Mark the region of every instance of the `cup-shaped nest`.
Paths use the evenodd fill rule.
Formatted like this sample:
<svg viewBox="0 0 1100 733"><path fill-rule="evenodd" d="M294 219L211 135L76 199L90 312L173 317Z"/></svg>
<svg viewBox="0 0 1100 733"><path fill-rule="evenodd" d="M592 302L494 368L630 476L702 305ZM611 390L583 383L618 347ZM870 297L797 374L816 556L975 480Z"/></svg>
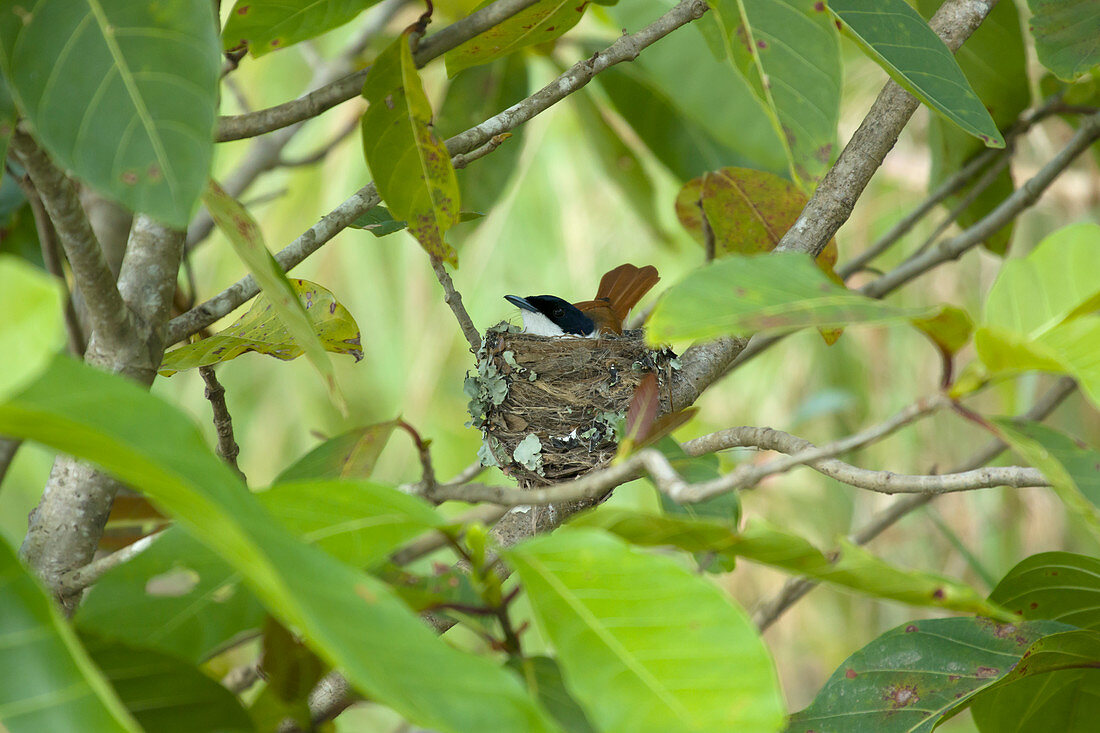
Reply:
<svg viewBox="0 0 1100 733"><path fill-rule="evenodd" d="M540 486L579 476L610 461L618 449L616 432L644 375L652 372L657 375L660 397L659 415L669 411L672 371L680 367L675 355L670 349L655 350L646 345L641 329L597 338L547 337L519 333L506 323L488 329L478 355L477 372L468 376L465 387L473 426L482 429L484 444L479 454L484 465L499 465L505 473L516 478L522 489Z"/></svg>

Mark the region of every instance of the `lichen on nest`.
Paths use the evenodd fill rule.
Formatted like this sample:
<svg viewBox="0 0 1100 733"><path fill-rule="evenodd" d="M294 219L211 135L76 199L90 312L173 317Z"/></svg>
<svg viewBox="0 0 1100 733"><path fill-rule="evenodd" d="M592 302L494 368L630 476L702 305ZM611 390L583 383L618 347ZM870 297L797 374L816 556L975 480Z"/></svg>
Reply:
<svg viewBox="0 0 1100 733"><path fill-rule="evenodd" d="M670 349L655 350L646 345L642 330L627 331L621 336L607 335L596 339L542 337L522 333L505 322L486 330L478 356L477 372L468 375L465 386L473 426L482 430L484 443L479 455L484 465L498 465L524 489L573 478L610 461L617 451L616 431L642 378L649 372L657 374L662 414L668 412L672 373L680 364Z"/></svg>

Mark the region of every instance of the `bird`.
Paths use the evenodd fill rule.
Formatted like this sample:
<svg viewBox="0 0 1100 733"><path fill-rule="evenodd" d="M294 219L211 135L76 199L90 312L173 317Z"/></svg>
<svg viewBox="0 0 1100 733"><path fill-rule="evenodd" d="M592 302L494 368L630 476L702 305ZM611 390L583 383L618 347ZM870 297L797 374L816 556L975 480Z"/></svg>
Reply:
<svg viewBox="0 0 1100 733"><path fill-rule="evenodd" d="M523 297L508 294L504 298L520 309L524 324L523 333L544 336L567 336L595 338L603 334L622 334L624 321L629 311L660 279L656 268L651 265L639 268L627 262L603 274L595 299L573 303L552 295L535 295Z"/></svg>

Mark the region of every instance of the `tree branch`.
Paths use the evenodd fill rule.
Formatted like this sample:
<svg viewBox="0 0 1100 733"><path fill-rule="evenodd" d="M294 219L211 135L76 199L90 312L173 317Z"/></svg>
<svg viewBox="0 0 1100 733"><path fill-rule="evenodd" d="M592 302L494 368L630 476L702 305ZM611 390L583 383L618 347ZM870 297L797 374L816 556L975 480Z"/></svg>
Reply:
<svg viewBox="0 0 1100 733"><path fill-rule="evenodd" d="M198 371L205 383L204 397L210 402L213 414L213 422L217 436L217 454L233 469L243 482L247 483L247 478L238 466L237 460L240 450L234 436L232 421L225 399L225 390L218 379L212 366L200 366Z"/></svg>
<svg viewBox="0 0 1100 733"><path fill-rule="evenodd" d="M469 344L472 352L476 353L481 345L481 336L464 307L461 296L454 287L453 282L443 263L439 258L432 256L430 259L434 272L444 291L444 300L454 314L462 332Z"/></svg>
<svg viewBox="0 0 1100 733"><path fill-rule="evenodd" d="M621 37L607 49L576 65L538 92L485 122L446 141L451 157L466 154L469 161L471 152L483 148L497 136L528 120L586 84L597 73L617 63L635 58L642 49L706 12L708 8L704 0L682 0L679 4L645 28L634 34ZM284 271L291 269L330 240L357 218L380 202L375 185L371 183L362 188L277 254L275 258ZM260 292L254 280L250 274L212 298L178 317L169 324L169 343L176 343L234 310Z"/></svg>
<svg viewBox="0 0 1100 733"><path fill-rule="evenodd" d="M861 293L877 299L944 262L959 258L964 253L980 244L1027 208L1034 204L1046 189L1076 157L1100 137L1100 112L1082 119L1080 126L1068 144L1058 153L1034 176L1016 190L992 211L972 226L954 237L942 241L919 256L911 258L890 272L859 289Z"/></svg>
<svg viewBox="0 0 1100 733"><path fill-rule="evenodd" d="M76 287L80 290L87 305L93 329L101 340L113 345L124 342L132 326L130 315L116 286L115 280L80 202L74 184L49 158L30 135L17 128L11 137L11 148L18 156L37 191L59 237L71 266Z"/></svg>
<svg viewBox="0 0 1100 733"><path fill-rule="evenodd" d="M215 140L223 142L257 136L307 120L359 95L366 76L369 71L369 67L330 82L297 99L269 108L241 115L220 117ZM414 59L418 68L532 5L537 0L498 0L489 5L422 40L414 54Z"/></svg>
<svg viewBox="0 0 1100 733"><path fill-rule="evenodd" d="M933 501L939 495L934 493L906 495L876 515L866 524L851 535L851 541L859 545L865 545L909 513ZM773 598L760 604L754 614L754 620L761 632L773 624L782 614L817 585L817 581L806 578L790 578ZM1037 421L1046 418L1077 386L1071 378L1063 377L1035 403L1032 408L1016 419L1023 421ZM952 470L957 474L979 469L1007 449L1008 445L998 440L994 440Z"/></svg>

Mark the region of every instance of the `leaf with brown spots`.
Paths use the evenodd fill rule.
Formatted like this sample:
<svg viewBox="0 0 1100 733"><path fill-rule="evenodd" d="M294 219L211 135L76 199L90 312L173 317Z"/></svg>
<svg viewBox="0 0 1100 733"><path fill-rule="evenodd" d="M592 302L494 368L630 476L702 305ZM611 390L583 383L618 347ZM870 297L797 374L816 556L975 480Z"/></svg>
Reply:
<svg viewBox="0 0 1100 733"><path fill-rule="evenodd" d="M248 352L262 353L283 360L292 360L305 353L291 334L265 295L257 297L248 311L227 328L208 338L182 346L166 353L159 371L162 376L171 376L179 371L228 361ZM357 361L363 358L359 328L353 317L331 292L315 283L298 279L288 279L289 283L301 302L311 327L326 351L350 355Z"/></svg>
<svg viewBox="0 0 1100 733"><path fill-rule="evenodd" d="M1008 572L991 593L990 598L1024 619L1048 619L1060 621L1082 628L1100 630L1100 558L1067 552L1044 552L1025 558Z"/></svg>
<svg viewBox="0 0 1100 733"><path fill-rule="evenodd" d="M590 3L586 0L538 0L533 4L445 54L445 60L448 75L453 77L466 68L481 65L516 52L528 46L553 41L577 24ZM496 0L485 0L474 9L479 10L491 4Z"/></svg>
<svg viewBox="0 0 1100 733"><path fill-rule="evenodd" d="M746 80L766 111L784 147L792 177L804 191L811 191L828 169L838 149L836 143L842 79L839 37L828 13L811 0L710 0L714 22L705 33L711 43Z"/></svg>
<svg viewBox="0 0 1100 733"><path fill-rule="evenodd" d="M1046 636L1073 628L1053 621L1030 621L1008 626L980 618L948 618L915 621L890 630L850 656L831 676L809 707L793 715L786 733L838 731L875 731L879 733L930 733L940 722L966 704L974 695L997 684L1022 657L1030 644ZM836 726L838 718L844 721L843 727Z"/></svg>
<svg viewBox="0 0 1100 733"><path fill-rule="evenodd" d="M351 21L364 10L378 3L381 0L314 0L310 2L287 2L283 0L237 0L226 21L222 34L222 44L225 50L235 50L243 44L247 46L252 56L257 57L317 36Z"/></svg>
<svg viewBox="0 0 1100 733"><path fill-rule="evenodd" d="M459 221L459 188L450 155L432 127L432 110L422 87L409 46L409 35L406 31L380 54L365 81L362 94L370 103L361 123L364 154L380 194L395 219L407 221L409 231L429 254L457 267L457 253L444 239L445 232Z"/></svg>

